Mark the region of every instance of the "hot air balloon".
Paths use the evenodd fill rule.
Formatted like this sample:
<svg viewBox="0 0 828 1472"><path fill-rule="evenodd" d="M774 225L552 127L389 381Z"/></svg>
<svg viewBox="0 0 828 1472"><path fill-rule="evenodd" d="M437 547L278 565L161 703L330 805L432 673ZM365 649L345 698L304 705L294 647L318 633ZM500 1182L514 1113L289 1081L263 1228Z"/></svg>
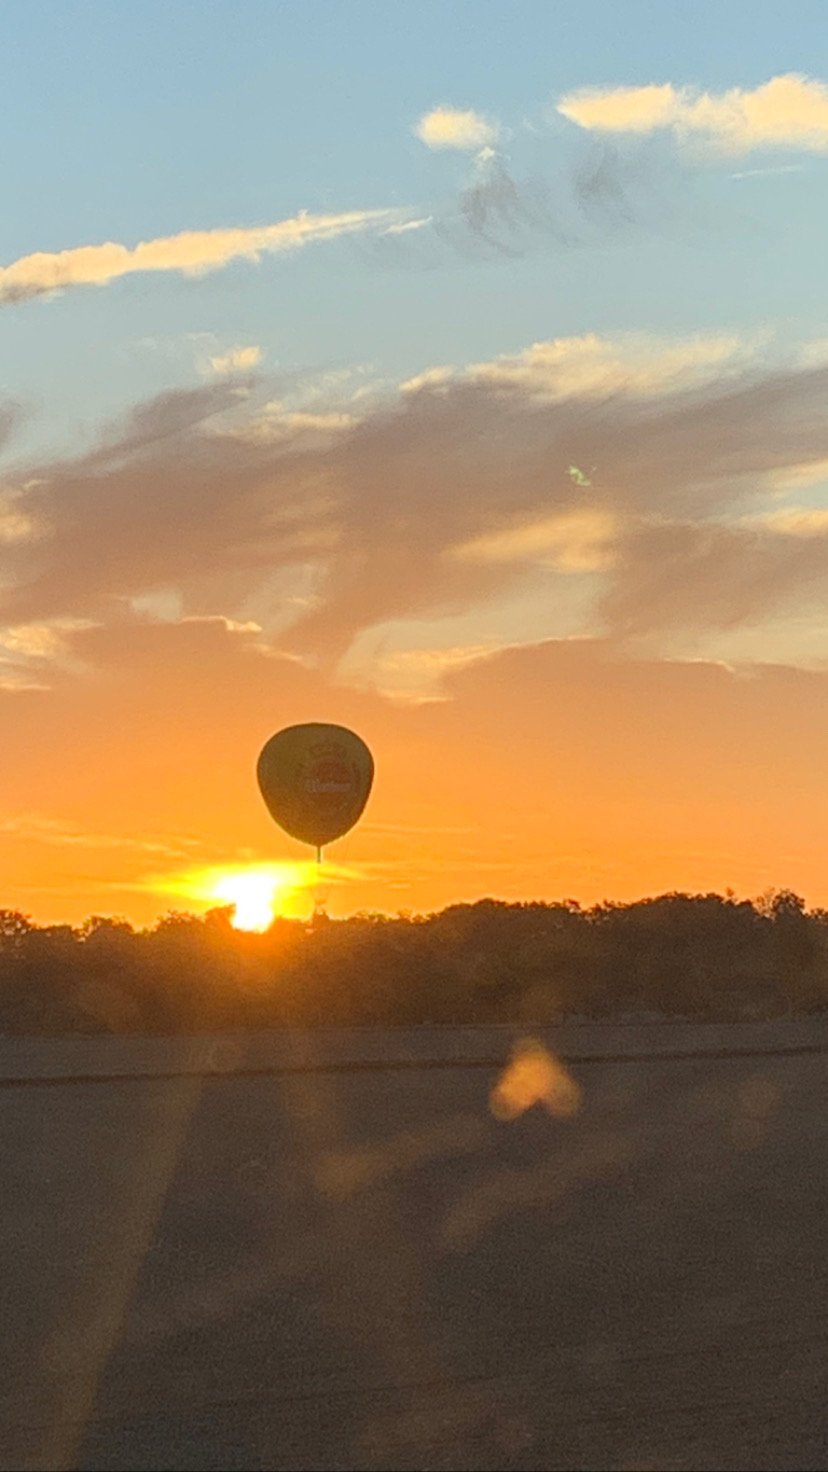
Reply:
<svg viewBox="0 0 828 1472"><path fill-rule="evenodd" d="M286 728L271 737L261 751L257 765L257 778L262 795L273 820L291 836L315 848L319 860L323 847L346 834L359 819L366 805L373 781L374 765L370 750L360 737L343 726L320 723L307 723Z"/></svg>

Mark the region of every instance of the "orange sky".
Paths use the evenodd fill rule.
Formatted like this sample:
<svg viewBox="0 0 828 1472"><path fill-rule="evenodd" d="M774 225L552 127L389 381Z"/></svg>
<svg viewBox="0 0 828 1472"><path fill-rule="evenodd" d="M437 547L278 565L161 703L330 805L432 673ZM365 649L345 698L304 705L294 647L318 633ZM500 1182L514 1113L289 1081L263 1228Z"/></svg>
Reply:
<svg viewBox="0 0 828 1472"><path fill-rule="evenodd" d="M49 922L112 912L144 924L182 901L188 873L305 857L270 823L253 775L260 746L280 727L311 719L352 726L373 748L378 776L364 822L329 858L348 869L327 894L333 914L366 907L425 910L477 896L627 898L664 889L796 887L811 904L828 902L824 849L828 588L828 348L815 342L774 356L737 336L548 340L465 369L436 369L335 414L333 402L285 414L255 375L160 393L98 431L84 451L14 465L0 491L0 729L0 901ZM0 422L13 445L17 410Z"/></svg>
<svg viewBox="0 0 828 1472"><path fill-rule="evenodd" d="M253 763L270 731L297 719L322 717L350 724L367 738L378 761L375 789L360 830L331 851L356 877L330 889L329 908L336 914L363 907L427 909L488 893L507 898L575 896L585 902L675 888L732 888L754 895L770 884L792 885L814 903L828 901L828 865L822 839L828 813L824 774L828 729L828 675L770 668L739 675L711 663L633 662L589 641L557 642L496 655L451 677L446 702L396 705L375 694L334 689L299 664L260 653L254 635L209 620L166 626L137 623L75 636L74 648L85 672L65 674L49 691L3 693L5 744L0 842L0 894L41 921L77 921L92 912L117 913L144 924L182 900L165 892L161 878L199 866L301 858L303 850L272 825L256 788Z"/></svg>

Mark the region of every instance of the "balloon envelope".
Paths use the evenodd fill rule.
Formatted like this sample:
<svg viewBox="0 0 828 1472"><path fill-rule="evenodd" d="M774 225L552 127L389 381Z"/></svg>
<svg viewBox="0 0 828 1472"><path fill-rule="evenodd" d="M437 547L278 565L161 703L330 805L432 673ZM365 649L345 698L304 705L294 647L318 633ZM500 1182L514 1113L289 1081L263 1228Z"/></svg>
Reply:
<svg viewBox="0 0 828 1472"><path fill-rule="evenodd" d="M272 736L260 753L257 768L259 786L271 816L292 837L319 849L341 837L356 823L365 807L373 782L374 762L368 747L356 734L341 726L319 723L308 723L287 728Z"/></svg>

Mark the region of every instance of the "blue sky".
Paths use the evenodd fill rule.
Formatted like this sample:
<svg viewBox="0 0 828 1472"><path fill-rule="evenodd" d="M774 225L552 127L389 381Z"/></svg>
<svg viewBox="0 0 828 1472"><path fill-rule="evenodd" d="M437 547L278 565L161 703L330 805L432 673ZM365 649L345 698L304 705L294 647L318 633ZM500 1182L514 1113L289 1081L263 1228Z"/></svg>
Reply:
<svg viewBox="0 0 828 1472"><path fill-rule="evenodd" d="M828 32L822 5L683 4L423 3L155 4L6 4L1 65L5 206L0 224L0 261L110 240L131 244L192 229L268 224L297 214L397 206L426 214L450 209L471 176L468 153L429 151L411 132L416 120L438 103L500 119L506 163L513 175L546 180L554 198L573 163L587 158L594 141L555 113L555 100L574 89L668 82L714 92L755 87L786 71L828 76ZM796 163L800 171L733 181L731 172L770 161L766 148L742 158L679 158L670 140L644 151L656 200L646 224L591 232L588 243L571 250L537 240L514 256L471 260L450 248L400 263L365 240L342 240L198 278L137 276L4 310L0 366L2 387L33 410L20 450L80 443L100 421L138 399L196 377L197 334L213 334L215 350L246 341L262 345L264 372L323 371L358 364L364 373L397 381L434 363L479 361L544 338L625 331L688 333L768 324L793 337L824 332L822 241L828 220L827 155L771 150L773 162Z"/></svg>

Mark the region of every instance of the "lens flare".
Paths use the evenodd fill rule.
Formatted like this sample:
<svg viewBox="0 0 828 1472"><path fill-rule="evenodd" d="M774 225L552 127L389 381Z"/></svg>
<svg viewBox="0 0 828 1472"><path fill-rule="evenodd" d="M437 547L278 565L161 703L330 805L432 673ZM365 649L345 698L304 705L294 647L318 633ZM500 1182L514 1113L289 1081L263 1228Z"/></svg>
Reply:
<svg viewBox="0 0 828 1472"><path fill-rule="evenodd" d="M537 1039L527 1038L519 1041L513 1049L511 1060L503 1071L490 1095L490 1106L495 1118L504 1121L514 1120L535 1105L541 1105L553 1116L564 1119L573 1117L579 1110L582 1100L582 1090L561 1062Z"/></svg>

